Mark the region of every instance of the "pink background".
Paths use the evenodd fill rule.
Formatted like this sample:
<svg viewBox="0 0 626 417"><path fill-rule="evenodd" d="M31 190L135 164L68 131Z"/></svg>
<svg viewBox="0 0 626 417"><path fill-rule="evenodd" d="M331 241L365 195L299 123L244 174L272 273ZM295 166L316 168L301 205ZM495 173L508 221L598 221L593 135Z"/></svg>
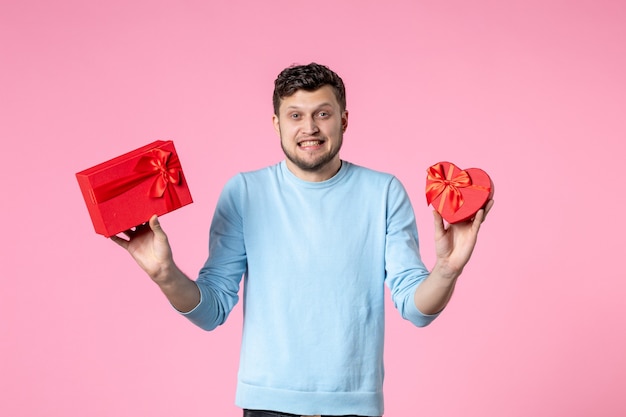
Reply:
<svg viewBox="0 0 626 417"><path fill-rule="evenodd" d="M93 232L74 173L157 139L174 139L196 203L161 218L181 267L193 277L204 262L208 227L219 190L231 175L277 162L283 157L271 125L273 78L286 65L319 61L341 73L347 85L350 122L342 158L397 175L410 193L416 212L425 262L433 265L432 218L424 197L425 168L441 159L486 170L496 183L496 206L482 230L480 243L447 311L431 327L416 330L389 307L386 358L386 416L623 416L626 412L626 348L624 191L626 82L626 3L619 1L356 1L78 1L2 1L0 5L0 137L2 141L2 232L0 310L0 416L239 416L233 403L241 322L241 304L226 325L209 334L199 330L174 313L156 287L120 248Z"/></svg>

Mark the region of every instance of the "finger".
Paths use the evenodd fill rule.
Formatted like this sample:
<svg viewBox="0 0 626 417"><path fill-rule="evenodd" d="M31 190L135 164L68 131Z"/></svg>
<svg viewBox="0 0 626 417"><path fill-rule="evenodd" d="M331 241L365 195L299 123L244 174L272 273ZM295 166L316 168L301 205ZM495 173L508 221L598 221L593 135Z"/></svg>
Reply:
<svg viewBox="0 0 626 417"><path fill-rule="evenodd" d="M436 237L438 236L442 236L446 232L442 216L435 210L433 210L434 222L434 232Z"/></svg>
<svg viewBox="0 0 626 417"><path fill-rule="evenodd" d="M161 226L157 215L155 214L150 218L149 222L149 226L152 231L156 234L163 236L165 236L165 232L163 230Z"/></svg>
<svg viewBox="0 0 626 417"><path fill-rule="evenodd" d="M484 213L482 218L482 222L484 222L487 216L487 215L493 206L494 204L494 200L492 199L488 201L483 208Z"/></svg>
<svg viewBox="0 0 626 417"><path fill-rule="evenodd" d="M123 248L127 250L128 250L128 248L129 242L126 240L118 236L111 236L111 238L109 238Z"/></svg>
<svg viewBox="0 0 626 417"><path fill-rule="evenodd" d="M135 233L132 229L128 229L130 230L123 231L122 234L126 236L127 238L131 239Z"/></svg>
<svg viewBox="0 0 626 417"><path fill-rule="evenodd" d="M472 228L476 230L477 233L483 221L484 221L486 212L485 209L480 209L476 214L473 220L472 224Z"/></svg>
<svg viewBox="0 0 626 417"><path fill-rule="evenodd" d="M138 234L144 229L147 227L145 223L140 225L126 230L120 233L122 233L123 234L130 239L131 239Z"/></svg>
<svg viewBox="0 0 626 417"><path fill-rule="evenodd" d="M493 206L495 202L492 198L491 200L489 200L485 206L485 218Z"/></svg>

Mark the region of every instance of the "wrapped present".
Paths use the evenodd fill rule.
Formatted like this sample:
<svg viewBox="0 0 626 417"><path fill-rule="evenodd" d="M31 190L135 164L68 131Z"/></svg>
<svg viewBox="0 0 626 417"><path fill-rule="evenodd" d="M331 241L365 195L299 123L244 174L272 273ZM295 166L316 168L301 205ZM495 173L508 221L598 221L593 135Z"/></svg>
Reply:
<svg viewBox="0 0 626 417"><path fill-rule="evenodd" d="M162 215L191 203L192 199L180 162L172 141L157 141L77 173L76 176L96 233L109 237L147 222L153 214Z"/></svg>
<svg viewBox="0 0 626 417"><path fill-rule="evenodd" d="M426 196L427 204L432 205L437 212L450 224L470 220L493 197L494 187L492 180L485 171L477 168L461 169L449 162L440 162L428 168L426 183Z"/></svg>

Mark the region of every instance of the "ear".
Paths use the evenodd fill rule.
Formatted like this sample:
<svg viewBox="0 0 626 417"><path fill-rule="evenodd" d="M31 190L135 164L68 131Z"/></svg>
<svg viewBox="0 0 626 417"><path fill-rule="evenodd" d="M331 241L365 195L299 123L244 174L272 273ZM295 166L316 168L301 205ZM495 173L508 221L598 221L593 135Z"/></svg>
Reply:
<svg viewBox="0 0 626 417"><path fill-rule="evenodd" d="M280 129L279 118L275 113L272 117L272 121L276 132L280 137Z"/></svg>
<svg viewBox="0 0 626 417"><path fill-rule="evenodd" d="M348 126L348 115L349 115L347 110L344 110L341 120L342 124L342 132L345 132Z"/></svg>

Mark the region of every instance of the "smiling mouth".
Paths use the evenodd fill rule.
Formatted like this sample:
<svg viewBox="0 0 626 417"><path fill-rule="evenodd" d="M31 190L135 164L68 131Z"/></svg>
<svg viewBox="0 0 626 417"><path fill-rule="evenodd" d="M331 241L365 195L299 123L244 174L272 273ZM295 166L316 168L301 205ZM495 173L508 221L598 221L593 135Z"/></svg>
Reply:
<svg viewBox="0 0 626 417"><path fill-rule="evenodd" d="M319 146L325 142L322 140L305 140L303 141L298 143L298 146L301 147L310 147Z"/></svg>

